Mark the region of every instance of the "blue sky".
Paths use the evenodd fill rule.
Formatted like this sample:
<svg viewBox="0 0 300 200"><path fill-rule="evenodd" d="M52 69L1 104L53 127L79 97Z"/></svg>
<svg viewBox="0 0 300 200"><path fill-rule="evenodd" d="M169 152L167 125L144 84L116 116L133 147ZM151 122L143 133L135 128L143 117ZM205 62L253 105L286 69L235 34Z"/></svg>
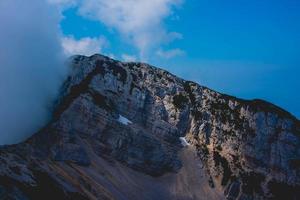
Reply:
<svg viewBox="0 0 300 200"><path fill-rule="evenodd" d="M169 11L162 17L159 26L167 32L177 32L179 36L169 41L158 41L155 47L150 47L146 56L141 59L139 47L123 32L117 26L105 23L97 18L82 14L80 6L71 6L63 10L63 19L60 24L64 35L72 36L76 41L86 37L91 38L103 37L105 42L102 42L101 52L108 55L112 55L118 59L123 59L122 55L126 54L137 59L145 60L150 63L168 70L186 79L192 80L221 92L247 99L260 98L270 101L288 110L299 118L300 114L300 83L299 79L300 69L300 1L293 0L281 1L262 0L228 1L214 0L208 1L189 0L169 6ZM159 56L157 49L162 49L162 51L177 50L174 54ZM160 37L159 34L152 37Z"/></svg>

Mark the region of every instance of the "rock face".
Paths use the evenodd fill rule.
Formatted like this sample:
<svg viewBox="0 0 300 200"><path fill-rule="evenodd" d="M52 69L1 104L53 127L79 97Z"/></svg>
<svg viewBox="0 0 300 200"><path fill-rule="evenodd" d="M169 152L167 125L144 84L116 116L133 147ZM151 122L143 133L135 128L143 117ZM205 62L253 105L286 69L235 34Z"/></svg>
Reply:
<svg viewBox="0 0 300 200"><path fill-rule="evenodd" d="M98 54L90 57L74 56L71 60L72 71L65 83L54 111L52 121L45 127L26 141L17 145L5 146L0 149L0 199L158 199L226 199L235 200L268 199L300 199L300 122L289 113L269 103L259 100L248 101L221 94L192 82L183 80L163 70L141 63L123 63ZM189 143L182 146L182 137Z"/></svg>

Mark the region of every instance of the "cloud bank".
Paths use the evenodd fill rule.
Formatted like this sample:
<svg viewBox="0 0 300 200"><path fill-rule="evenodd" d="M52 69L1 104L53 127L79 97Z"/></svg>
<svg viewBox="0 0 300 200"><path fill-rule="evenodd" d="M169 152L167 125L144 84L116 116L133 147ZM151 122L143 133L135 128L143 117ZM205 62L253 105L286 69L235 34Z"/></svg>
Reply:
<svg viewBox="0 0 300 200"><path fill-rule="evenodd" d="M44 0L32 0L29 2L22 0L1 0L0 3L0 89L0 144L7 144L16 143L26 138L43 126L49 118L49 111L56 96L61 83L67 70L63 67L63 62L64 58L60 42L60 34L58 25L60 20L60 16L58 10L50 6Z"/></svg>

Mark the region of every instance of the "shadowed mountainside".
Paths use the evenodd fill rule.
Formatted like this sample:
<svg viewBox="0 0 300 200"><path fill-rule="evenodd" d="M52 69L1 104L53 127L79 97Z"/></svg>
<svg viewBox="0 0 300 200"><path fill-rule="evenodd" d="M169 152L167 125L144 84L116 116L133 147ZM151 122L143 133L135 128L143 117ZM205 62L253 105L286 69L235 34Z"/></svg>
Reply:
<svg viewBox="0 0 300 200"><path fill-rule="evenodd" d="M232 200L269 199L300 199L300 193L300 122L291 114L276 106L261 100L243 100L216 92L192 82L183 80L165 71L143 63L123 63L101 55L95 55L90 57L75 56L70 59L72 71L65 83L54 111L52 121L45 127L26 141L17 145L5 146L0 149L0 199L177 199L181 200L198 199L228 199ZM182 143L183 137L189 144Z"/></svg>

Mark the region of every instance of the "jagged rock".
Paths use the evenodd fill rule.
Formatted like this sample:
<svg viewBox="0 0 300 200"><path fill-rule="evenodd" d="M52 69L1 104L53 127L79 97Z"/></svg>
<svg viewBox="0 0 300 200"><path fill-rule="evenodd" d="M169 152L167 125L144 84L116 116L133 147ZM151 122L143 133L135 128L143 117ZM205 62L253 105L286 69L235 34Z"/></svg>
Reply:
<svg viewBox="0 0 300 200"><path fill-rule="evenodd" d="M98 54L90 57L76 56L71 58L71 72L62 89L61 94L54 111L52 121L45 127L26 141L17 145L2 147L0 151L0 199L181 199L281 199L286 195L287 199L299 199L300 185L300 122L290 114L274 105L260 100L247 101L219 93L192 82L183 80L165 71L143 63L123 63ZM184 137L190 145L182 146L179 137ZM125 123L119 120L121 116L131 123Z"/></svg>

